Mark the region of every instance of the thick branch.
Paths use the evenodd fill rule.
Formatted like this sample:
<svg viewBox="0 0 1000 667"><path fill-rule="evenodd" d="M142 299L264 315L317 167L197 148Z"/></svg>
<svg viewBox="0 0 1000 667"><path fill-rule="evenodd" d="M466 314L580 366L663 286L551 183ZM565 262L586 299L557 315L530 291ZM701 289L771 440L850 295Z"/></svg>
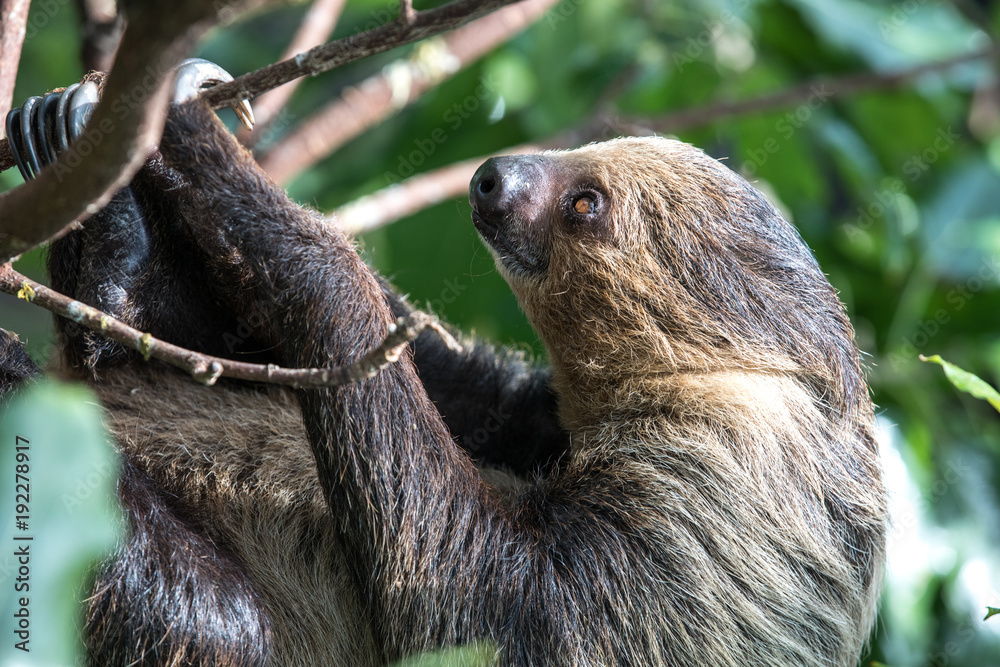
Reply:
<svg viewBox="0 0 1000 667"><path fill-rule="evenodd" d="M346 90L342 96L315 114L278 145L258 158L260 165L277 183L284 183L336 150L340 146L413 102L425 93L523 30L555 4L557 0L527 0L470 23L437 42L425 41L411 58L398 61L356 87Z"/></svg>
<svg viewBox="0 0 1000 667"><path fill-rule="evenodd" d="M802 103L818 95L840 97L869 91L897 88L923 75L945 70L960 64L996 57L997 52L993 47L892 73L868 73L849 75L835 79L819 79L781 91L746 100L719 102L666 114L658 117L618 117L599 113L577 127L538 143L506 149L496 155L571 147L620 135L638 135L654 133L675 133L711 124L723 119L780 109ZM417 175L349 203L331 213L331 219L348 233L357 234L373 230L465 193L474 172L485 156L461 162Z"/></svg>
<svg viewBox="0 0 1000 667"><path fill-rule="evenodd" d="M299 28L280 60L286 60L325 42L333 31L342 12L346 0L315 0L305 14ZM237 138L248 147L252 147L264 133L304 79L299 78L268 91L254 100L253 106L256 119L254 132L241 127L237 133Z"/></svg>
<svg viewBox="0 0 1000 667"><path fill-rule="evenodd" d="M36 178L0 196L0 263L4 263L26 251L64 232L70 225L102 207L117 189L127 184L157 143L162 129L173 68L193 45L197 36L209 26L216 10L200 0L183 0L175 3L148 3L131 18L114 68L107 78L101 99L83 135ZM247 0L245 4L258 4L263 0Z"/></svg>
<svg viewBox="0 0 1000 667"><path fill-rule="evenodd" d="M406 345L417 338L424 329L432 328L452 347L460 351L461 347L433 316L415 310L391 325L384 342L353 364L329 368L288 369L271 364L254 364L224 359L186 349L158 339L131 327L97 309L70 298L25 277L6 264L0 266L0 290L26 300L140 352L146 360L154 358L184 370L201 383L213 385L219 377L276 384L300 388L317 388L346 384L370 378L398 359Z"/></svg>
<svg viewBox="0 0 1000 667"><path fill-rule="evenodd" d="M317 47L291 59L271 65L236 78L234 81L211 88L203 93L202 98L216 109L232 105L242 99L248 99L302 76L313 76L357 60L423 39L427 37L456 27L516 0L456 0L449 4L429 10L408 12L403 20L397 20L367 31Z"/></svg>
<svg viewBox="0 0 1000 667"><path fill-rule="evenodd" d="M11 107L14 89L23 42L26 34L26 27L30 0L0 0L0 119L4 118ZM5 130L0 127L0 135Z"/></svg>

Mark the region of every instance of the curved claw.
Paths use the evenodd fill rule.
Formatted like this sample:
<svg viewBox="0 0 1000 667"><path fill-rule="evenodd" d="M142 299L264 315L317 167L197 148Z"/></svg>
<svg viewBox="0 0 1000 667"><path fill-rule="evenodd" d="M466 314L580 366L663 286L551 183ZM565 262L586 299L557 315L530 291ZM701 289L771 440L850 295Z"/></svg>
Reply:
<svg viewBox="0 0 1000 667"><path fill-rule="evenodd" d="M39 148L39 160L43 168L56 160L57 154L55 135L55 127L58 121L55 113L61 94L57 93L50 93L44 96L38 107L38 112L34 127L35 135L34 139Z"/></svg>
<svg viewBox="0 0 1000 667"><path fill-rule="evenodd" d="M68 105L63 116L70 143L76 139L83 131L99 100L99 93L97 85L91 81L87 81L82 84L69 95Z"/></svg>
<svg viewBox="0 0 1000 667"><path fill-rule="evenodd" d="M41 169L36 150L34 138L31 131L34 124L41 97L34 96L25 101L21 108L20 119L20 126L21 142L24 149L20 159L25 164L30 178L35 176Z"/></svg>
<svg viewBox="0 0 1000 667"><path fill-rule="evenodd" d="M177 67L177 75L175 86L173 102L177 104L184 103L196 97L202 88L234 80L232 75L215 63L199 58L192 58L184 61ZM252 130L255 121L250 103L245 99L238 104L232 107L241 122L248 130Z"/></svg>
<svg viewBox="0 0 1000 667"><path fill-rule="evenodd" d="M71 97L76 90L80 87L80 83L74 83L65 89L59 100L56 111L56 116L57 120L56 124L57 144L60 151L68 149L70 141L69 133L67 125L64 121L66 113Z"/></svg>
<svg viewBox="0 0 1000 667"><path fill-rule="evenodd" d="M8 112L5 122L5 131L13 156L16 165L25 182L31 178L31 174L26 163L22 157L21 152L21 148L23 144L21 133L21 108L17 107Z"/></svg>
<svg viewBox="0 0 1000 667"><path fill-rule="evenodd" d="M92 80L71 85L59 93L50 93L43 97L31 97L18 108L13 109L6 115L5 128L15 162L24 180L32 179L46 166L54 162L60 153L67 150L72 142L81 135L99 100L99 88ZM197 96L201 88L234 80L232 76L218 65L203 59L187 59L178 66L173 103L183 103ZM251 131L255 122L249 101L244 100L233 108L243 125Z"/></svg>

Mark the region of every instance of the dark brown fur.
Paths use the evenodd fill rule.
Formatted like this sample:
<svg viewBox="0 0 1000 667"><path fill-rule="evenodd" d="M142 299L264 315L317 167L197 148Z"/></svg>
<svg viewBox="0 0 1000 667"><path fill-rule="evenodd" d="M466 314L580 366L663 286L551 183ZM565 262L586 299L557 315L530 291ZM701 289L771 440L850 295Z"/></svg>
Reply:
<svg viewBox="0 0 1000 667"><path fill-rule="evenodd" d="M410 354L369 381L338 388L292 392L230 384L204 389L155 364L139 371L130 354L67 330L70 371L89 367L133 476L124 480L152 500L131 503L140 538L147 505L170 515L152 529L158 555L186 535L217 564L210 572L177 561L196 580L179 590L162 567L151 580L192 608L181 625L195 632L198 617L210 619L201 642L233 664L379 664L417 651L483 640L496 644L499 665L854 665L873 623L884 553L885 501L873 438L872 412L847 319L833 291L796 233L750 185L701 153L675 141L649 139L612 142L536 159L531 191L485 214L504 235L493 240L501 267L549 350L562 430L554 421L548 375L482 349L452 358L426 336ZM248 351L293 367L350 363L380 341L401 302L389 297L342 234L286 199L206 109L192 105L171 110L161 155L133 185L146 230L124 243L136 260L110 281L125 295L116 314L176 342L216 352L238 327L249 328ZM190 635L158 629L167 609L129 597L131 588L107 583L142 577L144 560L135 538L108 565L95 596L88 630L95 664L178 664L191 659ZM476 456L520 475L484 475L457 444L497 404L513 411L498 446ZM80 266L79 247L53 250L67 284ZM595 214L576 218L568 209L581 191L598 196ZM120 628L127 605L137 605L157 621ZM107 237L96 228L72 243L100 244ZM157 652L135 651L151 638L160 642ZM227 600L200 589L225 586Z"/></svg>

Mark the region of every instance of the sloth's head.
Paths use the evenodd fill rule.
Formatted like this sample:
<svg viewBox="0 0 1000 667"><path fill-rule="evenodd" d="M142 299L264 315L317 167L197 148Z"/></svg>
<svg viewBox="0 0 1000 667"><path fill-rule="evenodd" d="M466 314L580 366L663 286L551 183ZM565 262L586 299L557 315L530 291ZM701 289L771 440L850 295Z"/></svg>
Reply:
<svg viewBox="0 0 1000 667"><path fill-rule="evenodd" d="M743 369L797 374L836 404L865 389L859 371L852 329L834 292L801 238L760 192L735 173L690 145L665 138L623 138L570 151L493 158L481 165L470 187L473 221L549 351L557 373L581 382L588 374L600 381L662 373Z"/></svg>

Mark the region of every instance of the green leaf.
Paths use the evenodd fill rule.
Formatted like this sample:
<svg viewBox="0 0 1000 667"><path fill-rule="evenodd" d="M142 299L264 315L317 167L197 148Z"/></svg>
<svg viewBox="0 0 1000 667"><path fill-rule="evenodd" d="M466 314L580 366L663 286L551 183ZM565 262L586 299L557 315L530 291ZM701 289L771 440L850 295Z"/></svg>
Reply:
<svg viewBox="0 0 1000 667"><path fill-rule="evenodd" d="M992 617L996 615L1000 615L1000 608L993 607L987 606L987 613L983 620L988 620Z"/></svg>
<svg viewBox="0 0 1000 667"><path fill-rule="evenodd" d="M92 393L83 387L43 381L15 397L9 405L0 407L0 513L7 524L0 535L0 579L7 594L0 598L0 631L6 639L0 646L0 665L77 665L82 614L81 601L95 562L116 545L120 524L115 491L119 464L102 424L101 412Z"/></svg>
<svg viewBox="0 0 1000 667"><path fill-rule="evenodd" d="M484 667L494 664L497 656L497 649L494 643L487 642L478 642L463 646L411 656L393 664L392 667Z"/></svg>
<svg viewBox="0 0 1000 667"><path fill-rule="evenodd" d="M919 355L920 360L925 362L936 363L942 366L949 381L957 388L977 398L987 401L1000 413L1000 393L979 377L953 364L944 360L938 355L927 356Z"/></svg>

